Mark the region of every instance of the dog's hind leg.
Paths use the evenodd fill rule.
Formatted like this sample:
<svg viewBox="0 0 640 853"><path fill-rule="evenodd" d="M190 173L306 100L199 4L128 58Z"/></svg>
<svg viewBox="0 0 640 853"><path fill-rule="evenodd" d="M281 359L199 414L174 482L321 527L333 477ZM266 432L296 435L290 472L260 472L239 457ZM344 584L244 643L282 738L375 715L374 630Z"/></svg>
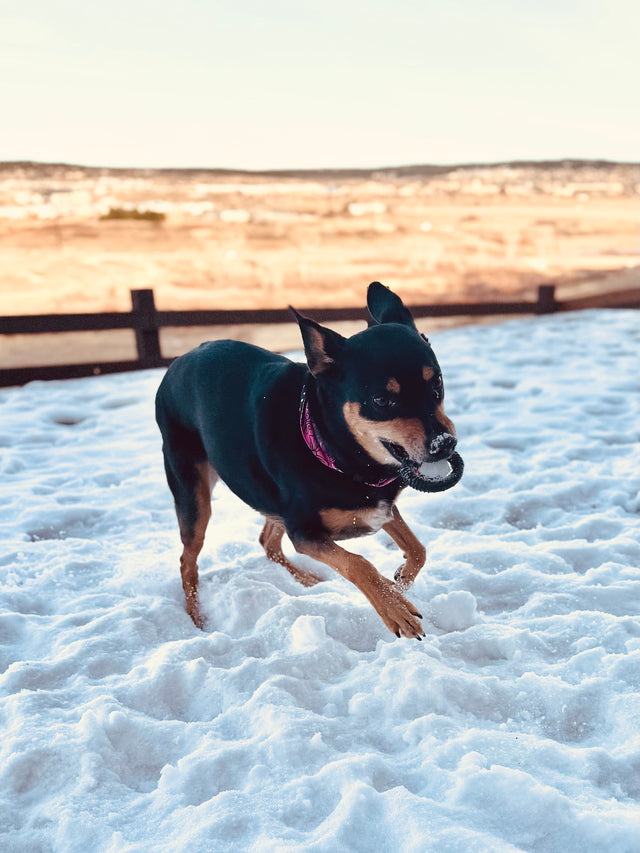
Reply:
<svg viewBox="0 0 640 853"><path fill-rule="evenodd" d="M405 563L395 572L395 580L399 589L406 590L412 583L426 561L426 549L410 529L394 505L392 511L393 519L382 527L403 552Z"/></svg>
<svg viewBox="0 0 640 853"><path fill-rule="evenodd" d="M180 560L181 579L185 596L187 612L197 627L203 628L198 595L198 572L197 559L203 545L206 530L211 514L211 492L218 478L217 474L200 452L194 453L195 448L187 442L179 443L174 441L171 445L165 444L164 448L165 468L168 482L174 498L183 550Z"/></svg>
<svg viewBox="0 0 640 853"><path fill-rule="evenodd" d="M270 560L284 566L298 582L305 586L309 587L321 582L322 578L310 572L298 568L285 557L282 550L282 539L285 532L284 524L280 519L272 517L266 517L265 524L259 538L260 543L264 549L267 556Z"/></svg>
<svg viewBox="0 0 640 853"><path fill-rule="evenodd" d="M197 465L197 480L187 513L177 512L183 549L180 561L180 568L187 612L197 627L203 629L204 625L200 611L198 591L198 570L197 559L203 545L206 529L211 516L211 497L212 489L218 479L216 471L206 462Z"/></svg>

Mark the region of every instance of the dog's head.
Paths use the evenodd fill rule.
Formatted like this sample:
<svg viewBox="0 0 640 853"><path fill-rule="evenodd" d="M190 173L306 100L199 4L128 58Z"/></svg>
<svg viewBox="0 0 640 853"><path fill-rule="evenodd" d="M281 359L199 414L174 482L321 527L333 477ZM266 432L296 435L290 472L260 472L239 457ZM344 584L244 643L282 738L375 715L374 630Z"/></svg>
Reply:
<svg viewBox="0 0 640 853"><path fill-rule="evenodd" d="M338 409L346 427L357 444L378 465L398 468L404 479L417 488L422 488L418 469L426 463L452 459L457 443L454 425L444 412L444 386L439 364L427 339L418 332L411 315L398 296L378 282L369 285L367 303L374 325L348 339L329 329L296 314L302 333L308 366L315 379L319 397L325 406L328 399Z"/></svg>

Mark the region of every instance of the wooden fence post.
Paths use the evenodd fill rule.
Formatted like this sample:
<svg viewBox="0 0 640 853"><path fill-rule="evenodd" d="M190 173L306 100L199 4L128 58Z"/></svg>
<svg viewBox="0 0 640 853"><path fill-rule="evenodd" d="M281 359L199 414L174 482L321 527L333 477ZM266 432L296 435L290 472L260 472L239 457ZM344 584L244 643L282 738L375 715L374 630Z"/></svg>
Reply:
<svg viewBox="0 0 640 853"><path fill-rule="evenodd" d="M555 292L555 285L540 285L538 288L538 297L536 305L536 313L539 314L553 313L556 309Z"/></svg>
<svg viewBox="0 0 640 853"><path fill-rule="evenodd" d="M134 316L134 326L138 356L141 366L147 367L160 365L162 359L160 345L157 316L153 290L149 289L142 289L138 290L131 290L132 312Z"/></svg>

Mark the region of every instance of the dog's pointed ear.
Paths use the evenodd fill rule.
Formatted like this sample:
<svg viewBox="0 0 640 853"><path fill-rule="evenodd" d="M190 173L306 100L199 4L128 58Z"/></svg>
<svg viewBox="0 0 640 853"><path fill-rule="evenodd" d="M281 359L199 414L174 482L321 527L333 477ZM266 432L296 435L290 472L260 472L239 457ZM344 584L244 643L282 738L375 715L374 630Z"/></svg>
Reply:
<svg viewBox="0 0 640 853"><path fill-rule="evenodd" d="M389 323L399 323L415 329L415 324L411 313L404 305L401 299L387 287L376 281L369 284L367 295L367 304L368 310L374 322L378 324Z"/></svg>
<svg viewBox="0 0 640 853"><path fill-rule="evenodd" d="M338 333L302 316L293 308L289 306L295 316L301 330L308 367L311 373L316 376L335 367L340 360L346 339Z"/></svg>

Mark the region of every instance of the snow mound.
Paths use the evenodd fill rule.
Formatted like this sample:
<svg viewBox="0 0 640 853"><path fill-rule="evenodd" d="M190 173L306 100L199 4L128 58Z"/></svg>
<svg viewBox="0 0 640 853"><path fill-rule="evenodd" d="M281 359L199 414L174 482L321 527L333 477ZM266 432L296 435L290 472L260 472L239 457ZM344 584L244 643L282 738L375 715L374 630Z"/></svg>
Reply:
<svg viewBox="0 0 640 853"><path fill-rule="evenodd" d="M474 624L477 618L477 601L471 593L465 590L457 590L437 595L431 600L427 609L429 618L435 626L445 631L459 631L469 627Z"/></svg>

